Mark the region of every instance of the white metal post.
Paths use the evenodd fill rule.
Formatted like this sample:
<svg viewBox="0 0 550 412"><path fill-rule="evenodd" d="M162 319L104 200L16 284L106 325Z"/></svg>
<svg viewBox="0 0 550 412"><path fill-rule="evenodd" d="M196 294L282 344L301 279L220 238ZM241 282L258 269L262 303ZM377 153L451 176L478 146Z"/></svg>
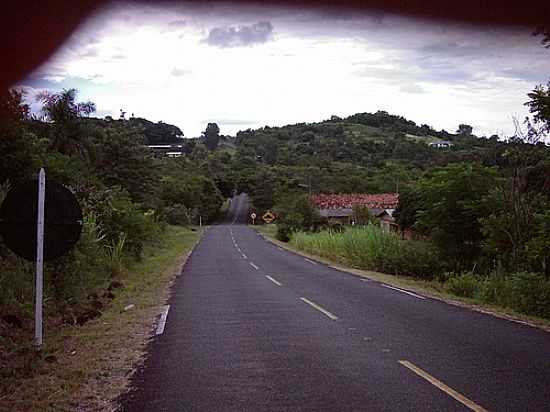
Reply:
<svg viewBox="0 0 550 412"><path fill-rule="evenodd" d="M199 216L199 227L202 227L202 216Z"/></svg>
<svg viewBox="0 0 550 412"><path fill-rule="evenodd" d="M38 203L37 226L37 245L36 268L35 304L35 345L39 348L41 348L43 341L43 253L44 231L44 214L45 192L45 172L43 168L41 168L39 173L38 188Z"/></svg>

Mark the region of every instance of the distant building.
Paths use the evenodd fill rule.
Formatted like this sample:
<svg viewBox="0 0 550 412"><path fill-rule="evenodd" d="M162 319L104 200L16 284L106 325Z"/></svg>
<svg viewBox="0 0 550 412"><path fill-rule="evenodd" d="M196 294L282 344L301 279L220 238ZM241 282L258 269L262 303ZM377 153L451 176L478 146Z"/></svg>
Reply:
<svg viewBox="0 0 550 412"><path fill-rule="evenodd" d="M429 143L429 146L435 148L449 148L453 146L454 145L452 142L448 141L436 141L438 142L433 142Z"/></svg>
<svg viewBox="0 0 550 412"><path fill-rule="evenodd" d="M146 145L153 153L155 157L181 157L183 154L183 145L174 145L169 144L165 145Z"/></svg>
<svg viewBox="0 0 550 412"><path fill-rule="evenodd" d="M384 193L382 194L319 194L312 196L312 201L318 209L321 216L325 217L330 221L342 224L354 224L354 218L353 206L357 205L367 207L372 215L378 219L382 228L387 231L398 231L399 229L393 217L393 213L398 204L399 195L396 193Z"/></svg>

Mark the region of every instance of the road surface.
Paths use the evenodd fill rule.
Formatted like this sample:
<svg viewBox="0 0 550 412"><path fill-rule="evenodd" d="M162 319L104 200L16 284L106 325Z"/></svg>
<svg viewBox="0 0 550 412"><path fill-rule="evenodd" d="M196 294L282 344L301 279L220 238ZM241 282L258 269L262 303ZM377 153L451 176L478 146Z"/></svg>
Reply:
<svg viewBox="0 0 550 412"><path fill-rule="evenodd" d="M450 305L347 274L281 249L266 241L246 225L247 199L242 195L233 200L226 223L210 228L191 256L174 285L164 331L150 344L150 354L143 368L134 375L132 391L122 399L122 411L424 411L550 411L550 334L535 328Z"/></svg>

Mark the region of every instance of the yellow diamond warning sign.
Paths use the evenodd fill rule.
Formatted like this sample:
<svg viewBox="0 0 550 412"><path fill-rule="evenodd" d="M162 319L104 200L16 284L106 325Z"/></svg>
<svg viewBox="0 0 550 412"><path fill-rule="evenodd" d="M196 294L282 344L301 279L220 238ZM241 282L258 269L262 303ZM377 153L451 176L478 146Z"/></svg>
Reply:
<svg viewBox="0 0 550 412"><path fill-rule="evenodd" d="M262 217L263 221L267 224L268 224L272 223L275 219L275 217L271 211L267 211Z"/></svg>

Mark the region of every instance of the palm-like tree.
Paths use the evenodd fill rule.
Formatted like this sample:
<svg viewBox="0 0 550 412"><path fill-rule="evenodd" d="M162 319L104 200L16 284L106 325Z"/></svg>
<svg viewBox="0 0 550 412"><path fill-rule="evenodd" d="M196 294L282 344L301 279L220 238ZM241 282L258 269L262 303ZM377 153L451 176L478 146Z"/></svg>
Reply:
<svg viewBox="0 0 550 412"><path fill-rule="evenodd" d="M72 155L76 154L86 159L88 155L88 149L79 119L84 116L88 116L96 110L95 104L89 101L85 102L76 102L77 89L64 89L56 94L49 91L44 91L37 96L37 100L43 104L42 111L44 115L53 125L52 147L62 153L68 155Z"/></svg>

